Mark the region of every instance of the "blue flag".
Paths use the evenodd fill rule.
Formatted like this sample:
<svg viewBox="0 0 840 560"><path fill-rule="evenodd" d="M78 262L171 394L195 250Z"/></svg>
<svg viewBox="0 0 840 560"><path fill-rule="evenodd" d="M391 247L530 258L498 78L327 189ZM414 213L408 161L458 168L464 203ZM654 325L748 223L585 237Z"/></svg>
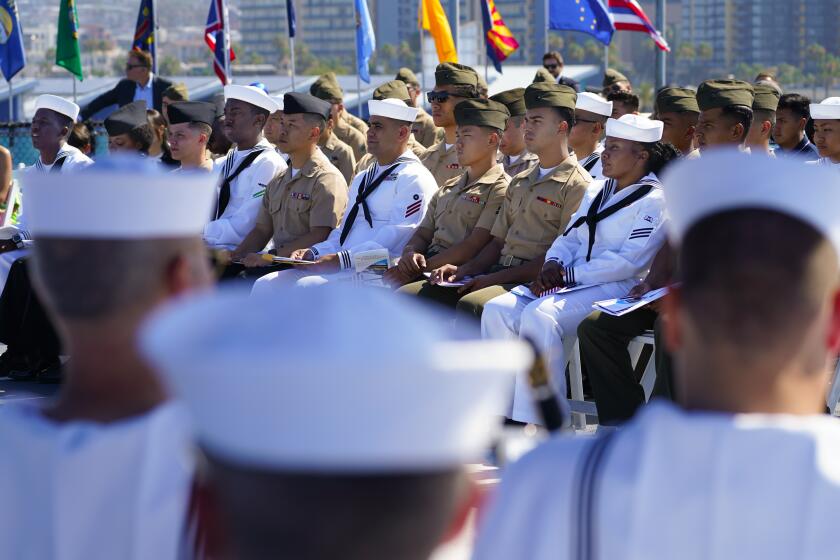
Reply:
<svg viewBox="0 0 840 560"><path fill-rule="evenodd" d="M295 11L294 4L293 0L287 0L286 5L288 28L288 33L290 38L294 38L296 34L296 16Z"/></svg>
<svg viewBox="0 0 840 560"><path fill-rule="evenodd" d="M15 0L0 0L0 68L6 80L10 81L26 64L20 22Z"/></svg>
<svg viewBox="0 0 840 560"><path fill-rule="evenodd" d="M615 28L606 8L601 0L550 0L549 11L549 28L556 30L567 30L587 33L606 45L610 44Z"/></svg>
<svg viewBox="0 0 840 560"><path fill-rule="evenodd" d="M132 49L136 50L149 52L152 58L152 71L157 73L157 64L155 38L155 9L154 0L141 0L138 15Z"/></svg>
<svg viewBox="0 0 840 560"><path fill-rule="evenodd" d="M370 84L369 61L376 48L376 45L372 22L366 0L355 0L356 16L356 43L358 67L358 74L361 79Z"/></svg>

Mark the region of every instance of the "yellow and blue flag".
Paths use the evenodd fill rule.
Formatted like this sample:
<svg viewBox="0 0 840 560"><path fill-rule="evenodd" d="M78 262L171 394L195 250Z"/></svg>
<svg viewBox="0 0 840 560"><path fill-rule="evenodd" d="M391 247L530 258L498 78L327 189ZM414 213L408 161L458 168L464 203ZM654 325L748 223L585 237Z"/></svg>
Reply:
<svg viewBox="0 0 840 560"><path fill-rule="evenodd" d="M157 63L155 39L156 18L155 17L155 4L154 0L141 0L137 21L132 48L134 50L149 52L152 58L152 71L157 73Z"/></svg>
<svg viewBox="0 0 840 560"><path fill-rule="evenodd" d="M0 0L0 69L7 81L11 80L26 64L19 16L16 5L14 0Z"/></svg>
<svg viewBox="0 0 840 560"><path fill-rule="evenodd" d="M496 8L494 0L481 0L482 11L487 54L489 59L492 60L497 71L501 73L502 71L501 63L519 48L519 43L505 24L501 16Z"/></svg>
<svg viewBox="0 0 840 560"><path fill-rule="evenodd" d="M551 0L549 10L549 29L577 31L589 34L605 45L610 44L615 28L611 17L602 0Z"/></svg>

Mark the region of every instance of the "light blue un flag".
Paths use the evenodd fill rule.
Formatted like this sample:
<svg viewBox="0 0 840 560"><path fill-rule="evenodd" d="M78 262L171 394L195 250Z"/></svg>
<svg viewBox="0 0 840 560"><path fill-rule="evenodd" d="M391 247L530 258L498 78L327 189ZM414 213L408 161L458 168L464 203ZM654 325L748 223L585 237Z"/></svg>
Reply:
<svg viewBox="0 0 840 560"><path fill-rule="evenodd" d="M370 83L369 65L369 61L376 48L376 44L373 27L368 7L366 0L355 0L356 22L356 43L358 66L358 75L365 83Z"/></svg>
<svg viewBox="0 0 840 560"><path fill-rule="evenodd" d="M15 0L0 0L0 69L7 81L11 80L26 64L21 27Z"/></svg>
<svg viewBox="0 0 840 560"><path fill-rule="evenodd" d="M577 31L589 34L607 46L610 42L615 29L610 16L602 0L550 0L549 15L549 29Z"/></svg>

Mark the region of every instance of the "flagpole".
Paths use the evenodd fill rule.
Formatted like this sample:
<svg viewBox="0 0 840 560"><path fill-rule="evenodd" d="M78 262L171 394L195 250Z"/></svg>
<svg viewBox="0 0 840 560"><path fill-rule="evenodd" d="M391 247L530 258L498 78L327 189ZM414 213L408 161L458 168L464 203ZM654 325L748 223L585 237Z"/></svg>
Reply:
<svg viewBox="0 0 840 560"><path fill-rule="evenodd" d="M656 91L665 86L667 78L666 75L666 59L667 53L661 49L657 49L657 53L656 64L657 68L656 75ZM666 36L666 0L657 0L657 27L663 38Z"/></svg>
<svg viewBox="0 0 840 560"><path fill-rule="evenodd" d="M77 101L77 89L76 91L77 86L76 81L76 77L72 75L71 76L73 87L73 102L76 103Z"/></svg>
<svg viewBox="0 0 840 560"><path fill-rule="evenodd" d="M231 45L230 44L230 25L227 0L221 0L223 9L224 26L223 30L224 50L224 59L226 86L232 82L230 52Z"/></svg>
<svg viewBox="0 0 840 560"><path fill-rule="evenodd" d="M154 55L152 58L152 72L157 76L158 70L158 51L157 46L158 30L157 9L155 0L151 0L152 14L152 43L149 49L154 51Z"/></svg>
<svg viewBox="0 0 840 560"><path fill-rule="evenodd" d="M290 37L289 40L290 44L291 58L291 81L292 91L295 91L295 76L296 72L295 57L295 41L294 37Z"/></svg>
<svg viewBox="0 0 840 560"><path fill-rule="evenodd" d="M604 50L604 72L608 71L609 65L609 45L605 45Z"/></svg>
<svg viewBox="0 0 840 560"><path fill-rule="evenodd" d="M14 122L13 113L12 89L11 78L7 81L8 85L8 96L9 122Z"/></svg>
<svg viewBox="0 0 840 560"><path fill-rule="evenodd" d="M355 66L357 71L356 74L356 88L357 94L356 105L359 116L361 119L361 97L360 93L361 89L360 71L359 60L359 38L360 14L356 8L356 4L354 2L354 11L356 24L355 47Z"/></svg>
<svg viewBox="0 0 840 560"><path fill-rule="evenodd" d="M544 46L543 53L548 53L550 49L549 35L550 31L550 12L549 8L550 0L543 0L544 6L545 27L544 42Z"/></svg>

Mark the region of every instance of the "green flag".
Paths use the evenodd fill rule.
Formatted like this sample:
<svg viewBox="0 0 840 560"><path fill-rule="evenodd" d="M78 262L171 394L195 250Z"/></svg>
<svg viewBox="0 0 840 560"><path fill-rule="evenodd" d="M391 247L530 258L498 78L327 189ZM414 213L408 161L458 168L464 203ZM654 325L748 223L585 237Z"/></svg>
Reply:
<svg viewBox="0 0 840 560"><path fill-rule="evenodd" d="M61 0L59 15L56 54L56 65L63 67L76 76L79 80L83 80L83 74L78 35L78 18L75 0Z"/></svg>

